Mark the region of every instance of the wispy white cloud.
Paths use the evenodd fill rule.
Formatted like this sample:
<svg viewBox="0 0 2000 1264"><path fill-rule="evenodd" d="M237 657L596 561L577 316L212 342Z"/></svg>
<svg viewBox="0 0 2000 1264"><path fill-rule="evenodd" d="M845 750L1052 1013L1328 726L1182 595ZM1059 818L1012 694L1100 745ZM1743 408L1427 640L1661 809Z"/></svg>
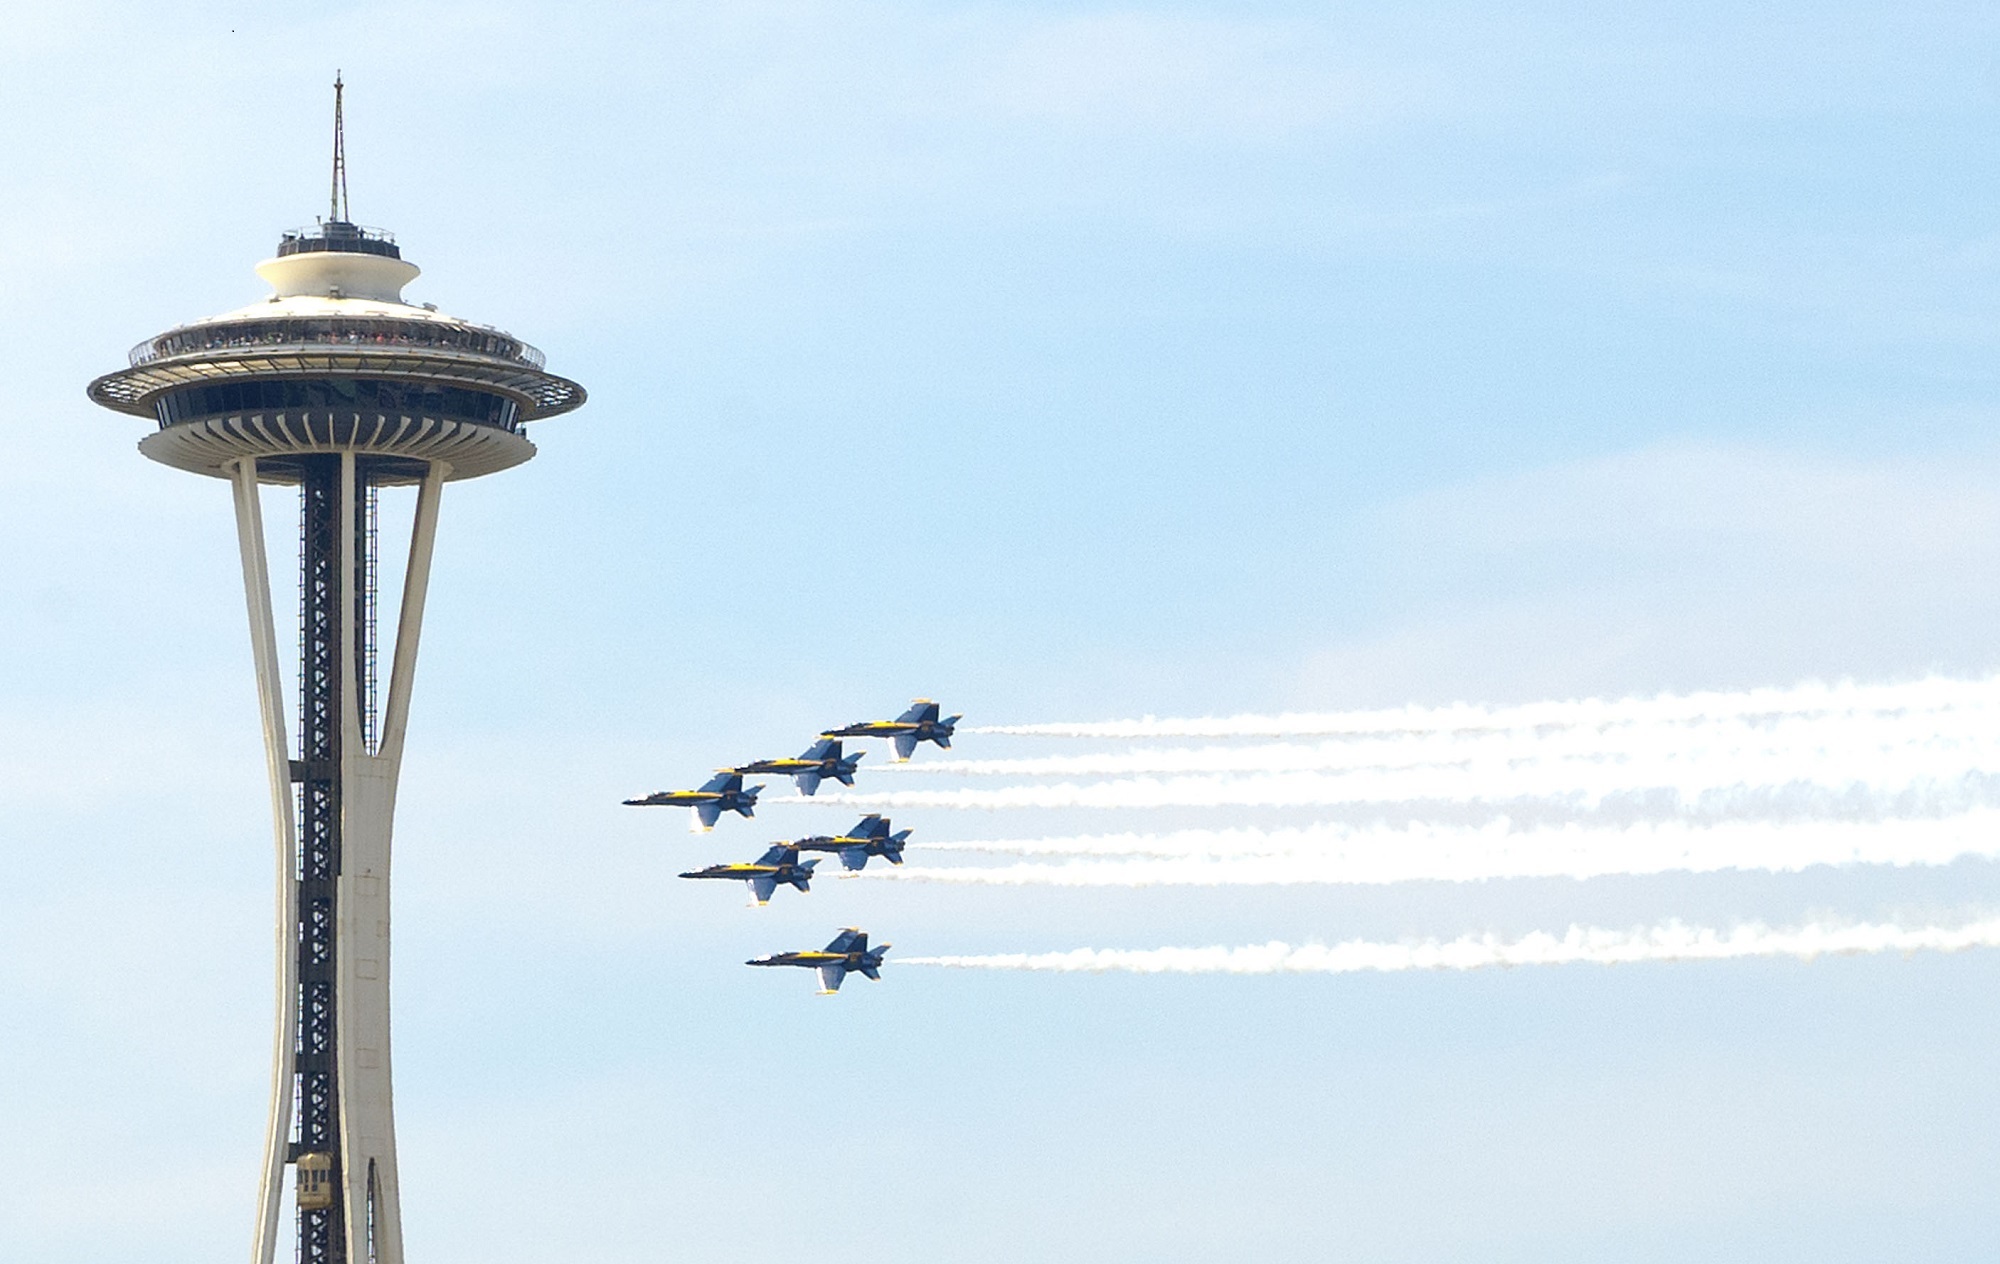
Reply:
<svg viewBox="0 0 2000 1264"><path fill-rule="evenodd" d="M1056 122L1091 133L1245 139L1282 137L1332 126L1351 128L1444 96L1445 82L1425 83L1407 67L1398 77L1342 57L1327 29L1318 23L1130 11L1039 19L1011 34L983 80L984 94L998 109L1017 117Z"/></svg>
<svg viewBox="0 0 2000 1264"><path fill-rule="evenodd" d="M1462 481L1411 496L1381 511L1362 531L1367 564L1381 571L1384 605L1409 611L1310 655L1293 685L1293 696L1369 706L1457 696L1524 700L1559 693L1809 677L1838 662L1849 673L1887 679L1941 669L1983 673L2000 654L2000 468L1988 454L1866 460L1764 447L1683 442Z"/></svg>

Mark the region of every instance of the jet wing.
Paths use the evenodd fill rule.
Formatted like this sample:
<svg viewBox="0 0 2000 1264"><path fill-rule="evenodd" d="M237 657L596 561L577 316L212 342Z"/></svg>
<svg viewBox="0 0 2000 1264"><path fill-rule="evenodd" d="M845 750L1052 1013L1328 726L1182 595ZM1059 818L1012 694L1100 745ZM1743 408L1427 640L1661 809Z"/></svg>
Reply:
<svg viewBox="0 0 2000 1264"><path fill-rule="evenodd" d="M826 952L844 956L850 952L867 950L867 934L855 928L845 928L827 945Z"/></svg>
<svg viewBox="0 0 2000 1264"><path fill-rule="evenodd" d="M761 905L768 903L775 890L776 884L776 879L768 874L761 874L749 879L748 884L751 888L757 903Z"/></svg>
<svg viewBox="0 0 2000 1264"><path fill-rule="evenodd" d="M864 869L870 853L865 845L857 845L844 848L839 853L843 867L851 871L858 871Z"/></svg>
<svg viewBox="0 0 2000 1264"><path fill-rule="evenodd" d="M822 984L822 994L831 994L838 991L847 972L845 965L820 965L819 972Z"/></svg>
<svg viewBox="0 0 2000 1264"><path fill-rule="evenodd" d="M693 811L696 819L696 832L712 830L718 822L722 809L717 801L711 800L694 805Z"/></svg>
<svg viewBox="0 0 2000 1264"><path fill-rule="evenodd" d="M798 773L794 777L795 783L800 793L810 797L815 793L822 779L821 771L815 770Z"/></svg>
<svg viewBox="0 0 2000 1264"><path fill-rule="evenodd" d="M914 733L897 733L892 739L898 761L906 761L910 759L914 752L919 740Z"/></svg>

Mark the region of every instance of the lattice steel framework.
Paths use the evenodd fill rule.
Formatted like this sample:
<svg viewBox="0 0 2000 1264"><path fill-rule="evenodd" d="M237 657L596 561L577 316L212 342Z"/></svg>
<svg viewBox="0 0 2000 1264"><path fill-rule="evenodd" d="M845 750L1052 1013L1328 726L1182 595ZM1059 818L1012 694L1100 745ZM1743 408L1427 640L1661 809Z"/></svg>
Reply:
<svg viewBox="0 0 2000 1264"><path fill-rule="evenodd" d="M301 460L300 601L300 666L298 940L297 1130L293 1154L317 1152L331 1157L334 1195L331 1206L298 1210L298 1258L301 1264L346 1264L338 1083L337 893L341 854L340 776L344 601L341 537L342 465L340 456L326 453ZM356 552L365 568L367 553Z"/></svg>
<svg viewBox="0 0 2000 1264"><path fill-rule="evenodd" d="M295 776L298 786L298 1037L295 1050L297 1116L291 1154L324 1153L332 1160L333 1205L298 1210L298 1258L301 1264L346 1264L339 1109L337 945L341 859L342 670L351 668L360 704L366 744L373 748L375 734L376 614L379 497L364 464L357 462L354 567L349 589L342 590L342 460L336 453L306 457L300 464L300 731ZM357 610L351 638L342 635L350 592ZM345 638L353 640L351 660L342 650Z"/></svg>

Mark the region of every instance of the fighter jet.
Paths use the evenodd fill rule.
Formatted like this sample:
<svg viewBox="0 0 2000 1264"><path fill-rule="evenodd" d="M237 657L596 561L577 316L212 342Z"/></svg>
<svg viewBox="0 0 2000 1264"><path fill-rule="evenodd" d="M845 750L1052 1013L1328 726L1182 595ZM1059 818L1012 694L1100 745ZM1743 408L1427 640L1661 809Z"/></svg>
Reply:
<svg viewBox="0 0 2000 1264"><path fill-rule="evenodd" d="M864 737L883 737L892 740L898 761L908 761L919 742L930 741L949 749L956 722L963 717L957 714L943 720L939 718L939 704L927 699L914 699L910 708L893 721L863 721L823 732L822 736L829 738Z"/></svg>
<svg viewBox="0 0 2000 1264"><path fill-rule="evenodd" d="M864 756L865 752L843 757L841 741L822 737L798 757L761 760L737 767L734 771L747 775L767 774L792 776L800 793L812 796L823 778L832 777L845 785L852 786L858 760Z"/></svg>
<svg viewBox="0 0 2000 1264"><path fill-rule="evenodd" d="M847 928L835 937L823 951L782 952L766 958L751 960L745 963L754 966L799 966L819 969L822 986L819 994L829 995L837 991L849 972L858 971L871 980L877 980L889 944L870 950L867 933L857 928Z"/></svg>
<svg viewBox="0 0 2000 1264"><path fill-rule="evenodd" d="M732 769L722 769L698 790L668 791L656 792L643 798L623 801L627 806L686 806L692 808L697 833L713 829L723 811L736 811L746 818L754 816L754 804L762 786L744 788L742 774Z"/></svg>
<svg viewBox="0 0 2000 1264"><path fill-rule="evenodd" d="M803 892L809 891L809 884L817 859L800 862L798 847L781 844L772 846L756 863L714 865L701 870L681 873L679 877L687 879L729 879L746 881L759 905L767 904L778 885L789 884Z"/></svg>
<svg viewBox="0 0 2000 1264"><path fill-rule="evenodd" d="M891 822L879 814L868 814L847 833L833 836L816 836L795 840L792 846L801 850L834 852L838 854L845 869L863 870L869 857L879 855L893 864L901 865L903 848L912 831L908 829L891 833Z"/></svg>

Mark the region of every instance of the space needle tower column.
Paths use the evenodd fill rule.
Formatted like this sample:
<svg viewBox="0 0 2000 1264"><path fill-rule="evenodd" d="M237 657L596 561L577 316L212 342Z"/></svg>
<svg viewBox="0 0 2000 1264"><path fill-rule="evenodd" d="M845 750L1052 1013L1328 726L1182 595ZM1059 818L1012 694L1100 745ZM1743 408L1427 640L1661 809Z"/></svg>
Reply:
<svg viewBox="0 0 2000 1264"><path fill-rule="evenodd" d="M272 1101L252 1264L274 1264L289 1166L293 1168L298 1259L306 1264L403 1264L390 1068L390 865L392 820L443 483L505 470L534 456L523 425L578 408L586 397L580 385L545 372L540 352L506 333L403 301L401 289L418 275L389 234L353 224L347 211L339 82L336 86L333 190L327 220L284 236L275 255L255 269L276 291L265 302L170 330L135 347L127 367L90 383L92 401L157 424L138 445L144 455L173 467L230 481L234 499L274 817L278 875L278 994ZM295 749L288 733L259 492L261 485L296 486L300 497L299 698ZM415 511L385 694L377 694L377 507L380 488L415 488Z"/></svg>

